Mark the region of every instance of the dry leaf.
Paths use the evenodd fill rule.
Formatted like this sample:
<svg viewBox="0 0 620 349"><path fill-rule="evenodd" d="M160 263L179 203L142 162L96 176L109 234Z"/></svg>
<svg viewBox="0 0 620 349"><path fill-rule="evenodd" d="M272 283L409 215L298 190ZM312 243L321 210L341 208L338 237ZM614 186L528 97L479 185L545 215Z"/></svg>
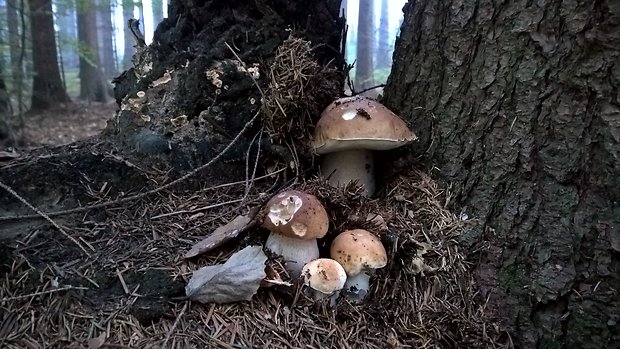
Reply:
<svg viewBox="0 0 620 349"><path fill-rule="evenodd" d="M186 294L192 300L204 303L228 303L246 300L250 300L259 288L262 280L266 277L265 268L265 264L267 257L263 251L262 246L249 246L232 255L224 264L204 267L194 272L186 288Z"/></svg>
<svg viewBox="0 0 620 349"><path fill-rule="evenodd" d="M185 254L184 258L191 258L210 251L215 248L236 237L242 232L253 226L253 219L258 210L252 210L246 215L241 215L237 217L223 226L218 227L213 233L204 239L197 243Z"/></svg>
<svg viewBox="0 0 620 349"><path fill-rule="evenodd" d="M281 277L279 273L271 266L267 265L265 269L266 273L266 277L260 282L260 287L266 288L278 285L283 286L293 286L293 284L289 282L284 281Z"/></svg>
<svg viewBox="0 0 620 349"><path fill-rule="evenodd" d="M91 349L96 349L100 348L105 344L106 336L106 332L102 332L98 337L96 337L89 339L88 344L88 348Z"/></svg>

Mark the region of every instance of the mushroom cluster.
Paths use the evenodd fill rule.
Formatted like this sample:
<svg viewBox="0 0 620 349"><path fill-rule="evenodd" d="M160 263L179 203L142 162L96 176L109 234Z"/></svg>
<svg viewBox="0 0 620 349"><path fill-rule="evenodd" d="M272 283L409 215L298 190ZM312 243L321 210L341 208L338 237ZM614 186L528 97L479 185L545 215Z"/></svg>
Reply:
<svg viewBox="0 0 620 349"><path fill-rule="evenodd" d="M325 236L329 229L329 218L325 209L316 196L295 190L288 190L275 195L266 205L262 226L270 231L265 247L268 251L283 258L285 268L293 280L300 278L312 297L317 300L328 298L333 305L343 289L345 297L354 303L361 302L369 292L371 279L376 269L387 266L387 253L379 238L366 230L355 229L342 232L334 238L330 248L330 258L321 258L317 241ZM342 187L353 181L361 185L366 196L372 196L376 190L376 182L374 176L374 151L389 150L408 144L417 138L402 119L378 102L369 98L356 96L341 98L335 101L324 110L315 128L312 147L316 153L322 155L321 174L328 179L328 183L335 187Z"/></svg>
<svg viewBox="0 0 620 349"><path fill-rule="evenodd" d="M355 303L362 301L369 290L369 280L375 269L384 267L387 263L387 254L379 238L364 229L349 230L341 233L333 240L330 250L330 258L320 258L317 240L325 236L329 228L329 220L326 210L318 199L313 195L296 190L289 190L277 194L265 204L262 226L270 231L264 248L273 254L282 257L286 271L292 279L300 278L309 290L311 297L317 300L329 297L332 305L344 289L346 298Z"/></svg>

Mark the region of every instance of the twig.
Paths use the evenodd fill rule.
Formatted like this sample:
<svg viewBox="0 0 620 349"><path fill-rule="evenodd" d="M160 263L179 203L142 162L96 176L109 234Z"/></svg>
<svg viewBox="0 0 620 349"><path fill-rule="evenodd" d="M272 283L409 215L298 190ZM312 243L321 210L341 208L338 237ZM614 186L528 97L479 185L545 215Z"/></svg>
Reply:
<svg viewBox="0 0 620 349"><path fill-rule="evenodd" d="M197 209L191 210L183 210L172 212L167 213L151 217L151 219L155 219L172 216L185 213L194 213L206 210L223 206L234 203L242 202L244 200L242 199L234 199L236 200L232 200L202 207Z"/></svg>
<svg viewBox="0 0 620 349"><path fill-rule="evenodd" d="M74 213L84 212L89 210L103 208L137 200L142 199L150 195L160 192L186 180L201 171L210 166L217 161L239 140L241 136L250 127L260 114L260 109L244 126L225 148L208 162L193 170L181 177L167 184L155 189L139 194L117 200L107 202L95 205L87 206L71 209L46 213L49 216L56 216ZM0 217L0 222L4 221L39 218L39 215L24 215L22 216L10 216Z"/></svg>
<svg viewBox="0 0 620 349"><path fill-rule="evenodd" d="M37 217L40 216L42 217L50 223L57 229L67 238L80 248L89 258L91 256L89 252L74 238L67 233L64 229L49 217L49 216L42 212L31 204L24 198L7 185L0 181L0 187L1 187L12 195L32 210L37 213Z"/></svg>
<svg viewBox="0 0 620 349"><path fill-rule="evenodd" d="M177 316L173 324L171 329L167 332L165 339L162 345L162 348L165 348L173 332L174 332L180 321L180 320L187 308L187 301Z"/></svg>
<svg viewBox="0 0 620 349"><path fill-rule="evenodd" d="M37 292L29 294L11 297L7 297L0 299L0 303L3 302L16 300L25 299L38 296L64 291L73 290L87 290L90 288L85 287L68 285L68 286L63 287L44 291Z"/></svg>
<svg viewBox="0 0 620 349"><path fill-rule="evenodd" d="M387 86L384 84L380 84L375 86L367 88L361 91L352 93L352 95L359 95L363 93L374 89L381 88Z"/></svg>

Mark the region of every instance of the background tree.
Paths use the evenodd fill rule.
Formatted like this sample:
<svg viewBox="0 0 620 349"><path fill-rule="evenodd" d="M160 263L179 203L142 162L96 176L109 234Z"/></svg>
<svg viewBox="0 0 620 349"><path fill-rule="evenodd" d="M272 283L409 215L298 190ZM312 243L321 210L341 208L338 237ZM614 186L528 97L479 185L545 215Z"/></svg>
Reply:
<svg viewBox="0 0 620 349"><path fill-rule="evenodd" d="M100 48L99 52L100 60L106 80L110 80L117 75L116 58L116 52L114 42L114 31L112 23L112 5L110 0L99 0L99 4L97 14L98 24L99 22L98 31L100 39Z"/></svg>
<svg viewBox="0 0 620 349"><path fill-rule="evenodd" d="M107 102L108 88L99 62L96 7L92 3L84 1L79 1L77 7L77 18L78 36L80 48L80 63L79 67L80 87L80 98L90 101L103 102Z"/></svg>
<svg viewBox="0 0 620 349"><path fill-rule="evenodd" d="M21 77L23 74L23 58L21 58L20 49L21 46L20 41L20 29L18 15L18 7L22 9L24 8L17 3L21 2L23 6L23 0L6 0L6 10L8 33L8 41L11 64L11 74L14 82L21 81Z"/></svg>
<svg viewBox="0 0 620 349"><path fill-rule="evenodd" d="M79 66L79 56L76 19L76 3L72 0L63 0L55 2L55 20L58 28L57 39L59 43L60 52L62 57L62 66L64 67L65 79L67 81L67 71L77 69Z"/></svg>
<svg viewBox="0 0 620 349"><path fill-rule="evenodd" d="M355 83L356 90L361 90L370 87L374 84L373 73L373 50L375 41L374 28L374 11L373 0L360 0L359 3L356 58Z"/></svg>
<svg viewBox="0 0 620 349"><path fill-rule="evenodd" d="M29 0L31 32L32 40L33 84L31 104L31 110L38 110L47 109L62 103L69 103L70 99L65 90L62 83L58 64L54 25L51 0Z"/></svg>
<svg viewBox="0 0 620 349"><path fill-rule="evenodd" d="M135 4L134 0L122 0L123 26L124 40L123 63L123 68L128 69L131 65L131 61L132 57L135 52L135 40L132 34L127 25L128 20L134 18L134 12Z"/></svg>
<svg viewBox="0 0 620 349"><path fill-rule="evenodd" d="M397 42L393 69L385 89L385 104L409 117L420 138L417 149L445 182L451 183L457 199L468 216L479 220L471 232L471 240L483 234L488 243L477 270L478 280L489 298L488 310L510 327L517 348L611 348L620 343L620 329L618 325L620 277L620 178L620 105L618 99L620 48L620 8L611 2L561 1L496 3L482 0L466 2L419 0L409 2L400 37Z"/></svg>
<svg viewBox="0 0 620 349"><path fill-rule="evenodd" d="M151 0L152 12L154 27L155 28L157 28L157 26L163 19L164 10L163 7L163 0Z"/></svg>
<svg viewBox="0 0 620 349"><path fill-rule="evenodd" d="M379 25L377 29L377 45L375 51L375 65L377 69L385 68L389 68L391 61L391 54L392 50L390 46L390 36L391 34L389 22L389 15L388 0L376 0L381 1L380 6L380 10Z"/></svg>

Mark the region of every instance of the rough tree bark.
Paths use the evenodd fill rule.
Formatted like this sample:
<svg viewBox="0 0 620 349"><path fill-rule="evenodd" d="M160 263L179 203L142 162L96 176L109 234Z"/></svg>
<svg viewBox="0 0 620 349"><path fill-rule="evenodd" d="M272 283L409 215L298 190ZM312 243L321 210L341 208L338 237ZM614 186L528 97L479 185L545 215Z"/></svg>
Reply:
<svg viewBox="0 0 620 349"><path fill-rule="evenodd" d="M97 21L96 10L94 4L86 3L77 3L77 19L78 37L80 49L79 73L80 81L80 98L88 101L105 102L108 100L108 88L102 71L100 66L97 27Z"/></svg>
<svg viewBox="0 0 620 349"><path fill-rule="evenodd" d="M33 84L31 110L40 110L47 109L59 104L70 102L70 99L63 87L58 64L54 25L51 0L29 0L31 30L32 40L33 78Z"/></svg>
<svg viewBox="0 0 620 349"><path fill-rule="evenodd" d="M524 348L616 348L620 342L620 296L620 179L620 4L616 1L518 1L512 2L411 0L407 6L401 35L396 44L395 61L385 92L385 104L410 118L420 138L417 149L443 180L450 183L466 213L480 221L472 231L472 240L482 233L489 244L477 269L479 279L489 296L489 310L504 320L513 333L516 346Z"/></svg>

